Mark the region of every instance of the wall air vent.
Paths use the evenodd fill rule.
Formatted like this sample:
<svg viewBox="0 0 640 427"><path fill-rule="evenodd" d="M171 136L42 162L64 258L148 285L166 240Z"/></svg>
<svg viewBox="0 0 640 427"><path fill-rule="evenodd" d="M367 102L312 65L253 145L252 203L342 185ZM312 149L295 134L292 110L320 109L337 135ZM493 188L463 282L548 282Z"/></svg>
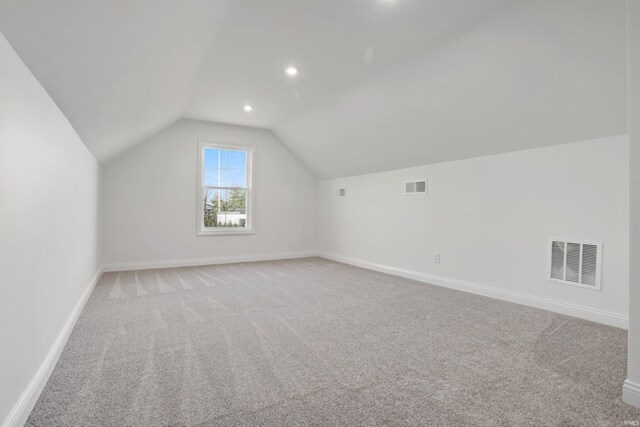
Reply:
<svg viewBox="0 0 640 427"><path fill-rule="evenodd" d="M404 190L405 195L427 194L427 180L421 180L418 181L405 182L405 192Z"/></svg>
<svg viewBox="0 0 640 427"><path fill-rule="evenodd" d="M550 239L549 244L549 280L554 282L578 286L591 289L600 290L601 286L601 256L602 244L593 242L580 242L563 239Z"/></svg>

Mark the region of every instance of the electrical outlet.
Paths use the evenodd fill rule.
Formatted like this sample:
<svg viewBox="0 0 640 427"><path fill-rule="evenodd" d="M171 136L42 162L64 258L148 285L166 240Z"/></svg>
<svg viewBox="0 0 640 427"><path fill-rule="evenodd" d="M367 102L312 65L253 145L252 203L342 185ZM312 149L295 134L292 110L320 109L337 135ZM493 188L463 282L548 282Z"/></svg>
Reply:
<svg viewBox="0 0 640 427"><path fill-rule="evenodd" d="M435 253L433 258L433 262L436 263L440 263L440 253Z"/></svg>

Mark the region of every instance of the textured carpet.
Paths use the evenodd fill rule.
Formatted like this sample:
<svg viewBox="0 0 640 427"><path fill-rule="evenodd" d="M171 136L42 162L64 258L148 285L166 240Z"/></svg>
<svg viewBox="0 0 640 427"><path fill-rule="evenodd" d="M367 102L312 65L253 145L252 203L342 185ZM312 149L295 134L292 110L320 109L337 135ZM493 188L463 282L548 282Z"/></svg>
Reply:
<svg viewBox="0 0 640 427"><path fill-rule="evenodd" d="M624 421L640 421L640 412L622 403L619 395L626 372L626 331L522 306L424 284L317 258L104 274L90 298L27 424L40 426L260 425L622 425Z"/></svg>

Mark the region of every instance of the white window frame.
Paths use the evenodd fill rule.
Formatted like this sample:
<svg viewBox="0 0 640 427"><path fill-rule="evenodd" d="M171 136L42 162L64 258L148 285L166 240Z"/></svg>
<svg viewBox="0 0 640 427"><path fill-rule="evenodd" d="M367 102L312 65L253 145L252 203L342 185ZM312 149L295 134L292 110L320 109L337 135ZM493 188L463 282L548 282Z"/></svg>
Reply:
<svg viewBox="0 0 640 427"><path fill-rule="evenodd" d="M254 147L250 146L232 145L220 143L215 141L198 140L198 168L197 199L197 236L254 234L253 217L253 157ZM223 187L204 186L204 173L205 149L215 149L245 151L247 156L247 185L246 189L247 195L247 205L246 210L247 218L245 227L204 227L204 192L205 188L221 188Z"/></svg>

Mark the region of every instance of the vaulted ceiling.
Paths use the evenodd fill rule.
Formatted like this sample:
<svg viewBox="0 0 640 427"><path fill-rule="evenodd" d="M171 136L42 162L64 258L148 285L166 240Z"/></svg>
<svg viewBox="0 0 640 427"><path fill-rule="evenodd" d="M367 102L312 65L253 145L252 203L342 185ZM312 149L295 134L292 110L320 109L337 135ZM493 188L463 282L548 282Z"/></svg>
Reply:
<svg viewBox="0 0 640 427"><path fill-rule="evenodd" d="M627 133L625 0L160 0L151 2L144 0L0 0L0 29L66 115L90 150L104 162L182 117L272 129L320 178L345 176ZM300 72L294 79L284 74L284 68L294 64ZM246 103L255 107L249 114L242 109Z"/></svg>

